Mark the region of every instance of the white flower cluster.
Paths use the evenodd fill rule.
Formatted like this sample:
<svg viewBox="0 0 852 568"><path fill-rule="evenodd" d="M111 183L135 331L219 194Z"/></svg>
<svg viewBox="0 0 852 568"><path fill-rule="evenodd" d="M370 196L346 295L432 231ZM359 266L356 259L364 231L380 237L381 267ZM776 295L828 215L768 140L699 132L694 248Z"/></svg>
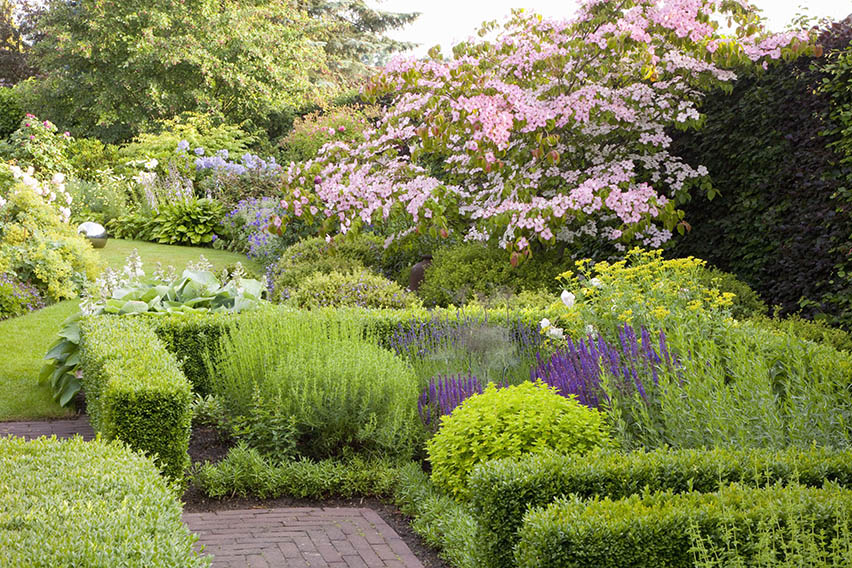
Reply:
<svg viewBox="0 0 852 568"><path fill-rule="evenodd" d="M12 164L9 168L15 180L23 185L32 189L35 193L43 198L48 204L52 204L57 208L62 221L66 223L70 221L71 212L70 205L72 202L72 198L65 188L65 175L61 173L55 173L49 183L43 183L34 176L34 168L30 167L26 170ZM0 196L0 208L8 201Z"/></svg>
<svg viewBox="0 0 852 568"><path fill-rule="evenodd" d="M206 258L202 253L199 257L198 262L193 263L191 262L187 264L187 269L193 271L212 271L213 266Z"/></svg>

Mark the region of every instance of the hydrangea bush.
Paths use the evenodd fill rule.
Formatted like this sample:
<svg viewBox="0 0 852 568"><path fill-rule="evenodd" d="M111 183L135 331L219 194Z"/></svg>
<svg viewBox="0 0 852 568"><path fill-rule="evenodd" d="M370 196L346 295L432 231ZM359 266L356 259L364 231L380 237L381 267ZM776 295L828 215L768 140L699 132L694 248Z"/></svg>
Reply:
<svg viewBox="0 0 852 568"><path fill-rule="evenodd" d="M366 225L402 217L408 227L390 236L389 241L425 232L442 236L459 231L467 240L492 240L511 251L514 264L532 251L532 243L571 242L583 237L620 246L635 242L658 248L683 219L676 206L696 184L712 194L705 167L692 167L668 150L671 141L666 129L698 127L702 120L698 107L703 89L727 85L736 78L734 67L813 51L806 32L765 33L753 8L744 0L654 0L624 1L585 0L572 21L558 21L517 12L494 39L455 46L452 60L444 61L437 52L428 61L394 59L365 89L364 96L391 101L377 128L366 132L363 143L335 141L325 145L315 160L288 167L283 205L296 216L325 219L323 230L347 232ZM719 21L730 18L736 34L721 33ZM270 228L283 233L287 221L276 218Z"/></svg>

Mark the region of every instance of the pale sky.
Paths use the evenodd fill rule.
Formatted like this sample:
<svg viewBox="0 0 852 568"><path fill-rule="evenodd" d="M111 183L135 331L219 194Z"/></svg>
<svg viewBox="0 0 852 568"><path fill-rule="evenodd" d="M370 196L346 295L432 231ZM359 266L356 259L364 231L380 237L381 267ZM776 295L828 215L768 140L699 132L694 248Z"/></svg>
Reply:
<svg viewBox="0 0 852 568"><path fill-rule="evenodd" d="M502 21L510 12L512 8L519 7L551 17L568 17L573 14L576 4L573 0L372 0L371 4L376 5L382 10L400 12L421 12L421 16L413 24L390 33L390 37L422 44L414 53L422 56L432 46L440 43L445 56L451 53L450 46L473 35L483 21L492 20ZM852 0L752 0L763 12L771 30L782 30L799 12L820 18L827 17L837 20L852 14Z"/></svg>

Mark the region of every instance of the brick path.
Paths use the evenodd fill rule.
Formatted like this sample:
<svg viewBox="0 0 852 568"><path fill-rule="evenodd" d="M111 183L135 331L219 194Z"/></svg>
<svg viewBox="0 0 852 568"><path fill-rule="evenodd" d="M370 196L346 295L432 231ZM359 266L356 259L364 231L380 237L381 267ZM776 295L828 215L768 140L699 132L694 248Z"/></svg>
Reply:
<svg viewBox="0 0 852 568"><path fill-rule="evenodd" d="M373 510L366 508L275 508L271 509L248 509L198 513L184 513L184 523L199 536L198 546L203 545L206 553L214 555L214 568L423 568L422 564L392 528ZM0 422L0 437L10 434L27 438L55 435L59 438L67 438L79 433L87 440L94 439L94 432L86 416L75 419L33 422Z"/></svg>
<svg viewBox="0 0 852 568"><path fill-rule="evenodd" d="M275 567L302 568L419 568L423 566L393 529L387 525L375 511L365 508L279 508L273 509L232 510L206 513L185 513L184 520L190 529L199 535L200 543L205 545L205 551L214 555L213 568Z"/></svg>
<svg viewBox="0 0 852 568"><path fill-rule="evenodd" d="M48 421L16 422L0 422L0 438L10 434L30 439L42 436L50 436L55 434L59 438L69 438L79 433L86 440L91 440L95 437L94 432L87 416L77 417L79 418Z"/></svg>

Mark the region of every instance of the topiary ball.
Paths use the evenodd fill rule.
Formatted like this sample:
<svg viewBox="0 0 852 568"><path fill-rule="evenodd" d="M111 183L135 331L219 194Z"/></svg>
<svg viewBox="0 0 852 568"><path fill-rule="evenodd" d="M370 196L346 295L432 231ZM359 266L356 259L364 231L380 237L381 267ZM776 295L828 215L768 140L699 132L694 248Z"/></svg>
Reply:
<svg viewBox="0 0 852 568"><path fill-rule="evenodd" d="M524 454L547 449L565 453L583 453L608 443L608 436L601 413L580 404L574 396L566 397L560 396L555 389L539 381L501 388L489 384L483 393L474 395L459 406L448 416L443 417L438 433L427 443L428 458L432 466L431 478L434 484L457 498L465 499L469 498L468 476L476 464L494 459L519 457Z"/></svg>

